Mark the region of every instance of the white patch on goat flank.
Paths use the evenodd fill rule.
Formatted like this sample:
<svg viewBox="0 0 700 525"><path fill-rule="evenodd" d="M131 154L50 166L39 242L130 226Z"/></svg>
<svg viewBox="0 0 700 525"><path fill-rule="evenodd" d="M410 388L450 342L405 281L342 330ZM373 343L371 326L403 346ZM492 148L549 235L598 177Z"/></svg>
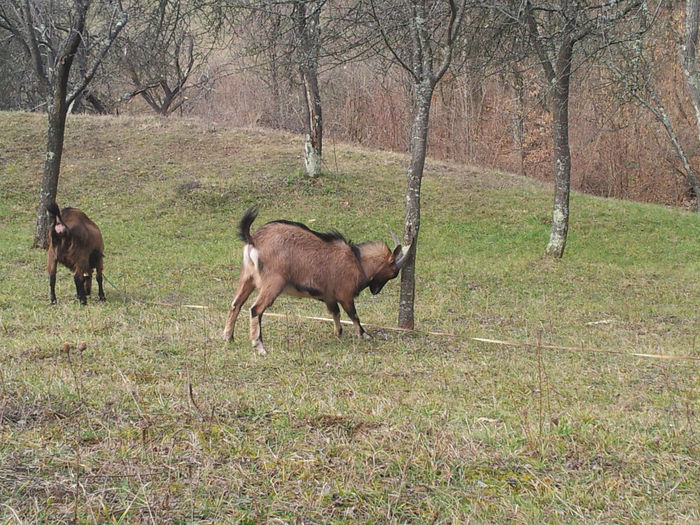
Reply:
<svg viewBox="0 0 700 525"><path fill-rule="evenodd" d="M253 264L257 271L258 269L259 271L259 253L257 249L253 247L250 251L250 257Z"/></svg>
<svg viewBox="0 0 700 525"><path fill-rule="evenodd" d="M251 245L247 244L244 246L243 257L243 266L246 267L251 266L249 265L253 263L250 259L250 251Z"/></svg>

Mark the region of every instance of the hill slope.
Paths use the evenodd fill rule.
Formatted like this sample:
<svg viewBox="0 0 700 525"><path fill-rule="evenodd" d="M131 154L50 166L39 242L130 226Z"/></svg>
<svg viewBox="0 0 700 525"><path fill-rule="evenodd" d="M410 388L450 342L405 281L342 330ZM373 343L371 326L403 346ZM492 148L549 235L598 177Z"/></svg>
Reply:
<svg viewBox="0 0 700 525"><path fill-rule="evenodd" d="M423 189L423 220L419 249L416 318L422 333L394 333L398 282L389 283L379 296L361 295L357 303L360 319L375 336L371 342L332 337L332 326L298 318L294 315L327 316L321 303L280 298L264 322L269 357L253 356L243 315L233 345L219 341L226 309L233 295L241 255L235 227L243 211L253 203L262 209L255 226L279 218L301 221L320 231L336 228L355 241L389 238L388 230L402 229L406 158L401 156L327 143L327 175L313 182L299 176L299 137L257 129L233 129L196 121L147 118L70 117L59 190L59 205L79 206L101 226L106 242L107 303L78 307L68 271L59 269L56 307L49 306L43 251L30 249L43 158L45 121L42 115L0 113L0 278L3 461L0 470L3 520L16 513L28 521L62 519L147 521L296 518L311 521L427 521L580 520L698 521L698 440L697 436L700 228L698 215L662 207L572 195L572 225L565 259L556 262L542 257L549 229L550 189L520 178L444 163L428 163ZM475 341L474 337L534 343L539 336L545 344L606 350L610 353L501 346ZM696 357L686 360L635 358L632 353ZM73 346L69 354L58 351L64 342Z"/></svg>

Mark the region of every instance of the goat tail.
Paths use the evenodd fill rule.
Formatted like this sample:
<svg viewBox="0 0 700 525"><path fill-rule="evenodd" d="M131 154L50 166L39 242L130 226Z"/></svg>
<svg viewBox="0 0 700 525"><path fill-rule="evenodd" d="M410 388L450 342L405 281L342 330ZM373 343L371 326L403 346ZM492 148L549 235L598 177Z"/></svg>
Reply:
<svg viewBox="0 0 700 525"><path fill-rule="evenodd" d="M55 202L51 202L47 207L47 213L53 217L57 217L56 216L60 217L60 211L58 206Z"/></svg>
<svg viewBox="0 0 700 525"><path fill-rule="evenodd" d="M258 207L252 206L245 212L239 224L239 236L242 241L247 244L253 245L253 241L250 232L250 228L258 213Z"/></svg>

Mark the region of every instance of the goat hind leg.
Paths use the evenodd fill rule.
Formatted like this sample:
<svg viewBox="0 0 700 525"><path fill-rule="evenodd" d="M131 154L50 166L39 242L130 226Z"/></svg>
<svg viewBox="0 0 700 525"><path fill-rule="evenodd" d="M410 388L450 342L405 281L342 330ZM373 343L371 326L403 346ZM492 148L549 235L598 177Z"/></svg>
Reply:
<svg viewBox="0 0 700 525"><path fill-rule="evenodd" d="M106 300L103 287L103 268L101 262L96 269L96 279L98 286L98 298L101 302Z"/></svg>
<svg viewBox="0 0 700 525"><path fill-rule="evenodd" d="M250 311L251 316L250 321L250 335L252 343L258 354L263 355L267 353L263 345L262 338L261 320L264 312L268 307L272 305L274 301L281 292L284 286L284 282L279 279L274 281L269 281L262 286L258 295Z"/></svg>
<svg viewBox="0 0 700 525"><path fill-rule="evenodd" d="M84 274L84 283L86 297L91 295L92 279L92 270L90 270L90 272Z"/></svg>
<svg viewBox="0 0 700 525"><path fill-rule="evenodd" d="M99 301L106 301L103 286L103 257L102 253L98 250L94 250L90 257L90 264L91 268L90 273L90 284L92 280L92 271L94 267L96 276L96 280L98 285L98 297ZM88 290L88 294L90 293Z"/></svg>
<svg viewBox="0 0 700 525"><path fill-rule="evenodd" d="M242 306L255 288L253 276L241 278L238 285L234 298L229 309L224 330L224 339L228 341L232 340L233 338L234 327Z"/></svg>
<svg viewBox="0 0 700 525"><path fill-rule="evenodd" d="M78 298L80 302L83 306L87 305L87 302L85 290L85 278L82 272L79 271L74 274L74 280L76 288L76 293Z"/></svg>

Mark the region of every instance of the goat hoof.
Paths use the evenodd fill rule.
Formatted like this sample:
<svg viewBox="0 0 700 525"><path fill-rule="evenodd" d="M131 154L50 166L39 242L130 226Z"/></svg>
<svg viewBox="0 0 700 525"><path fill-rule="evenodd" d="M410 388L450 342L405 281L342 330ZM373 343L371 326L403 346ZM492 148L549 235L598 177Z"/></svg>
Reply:
<svg viewBox="0 0 700 525"><path fill-rule="evenodd" d="M50 302L51 305L55 305L57 304L57 300L55 299L51 299Z"/></svg>
<svg viewBox="0 0 700 525"><path fill-rule="evenodd" d="M98 300L102 302L105 302L106 301L106 297L104 296L99 296Z"/></svg>
<svg viewBox="0 0 700 525"><path fill-rule="evenodd" d="M258 342L253 344L257 354L260 355L267 355L267 353L262 343Z"/></svg>
<svg viewBox="0 0 700 525"><path fill-rule="evenodd" d="M372 337L369 333L365 332L362 333L362 338L366 340L371 340L372 338Z"/></svg>

